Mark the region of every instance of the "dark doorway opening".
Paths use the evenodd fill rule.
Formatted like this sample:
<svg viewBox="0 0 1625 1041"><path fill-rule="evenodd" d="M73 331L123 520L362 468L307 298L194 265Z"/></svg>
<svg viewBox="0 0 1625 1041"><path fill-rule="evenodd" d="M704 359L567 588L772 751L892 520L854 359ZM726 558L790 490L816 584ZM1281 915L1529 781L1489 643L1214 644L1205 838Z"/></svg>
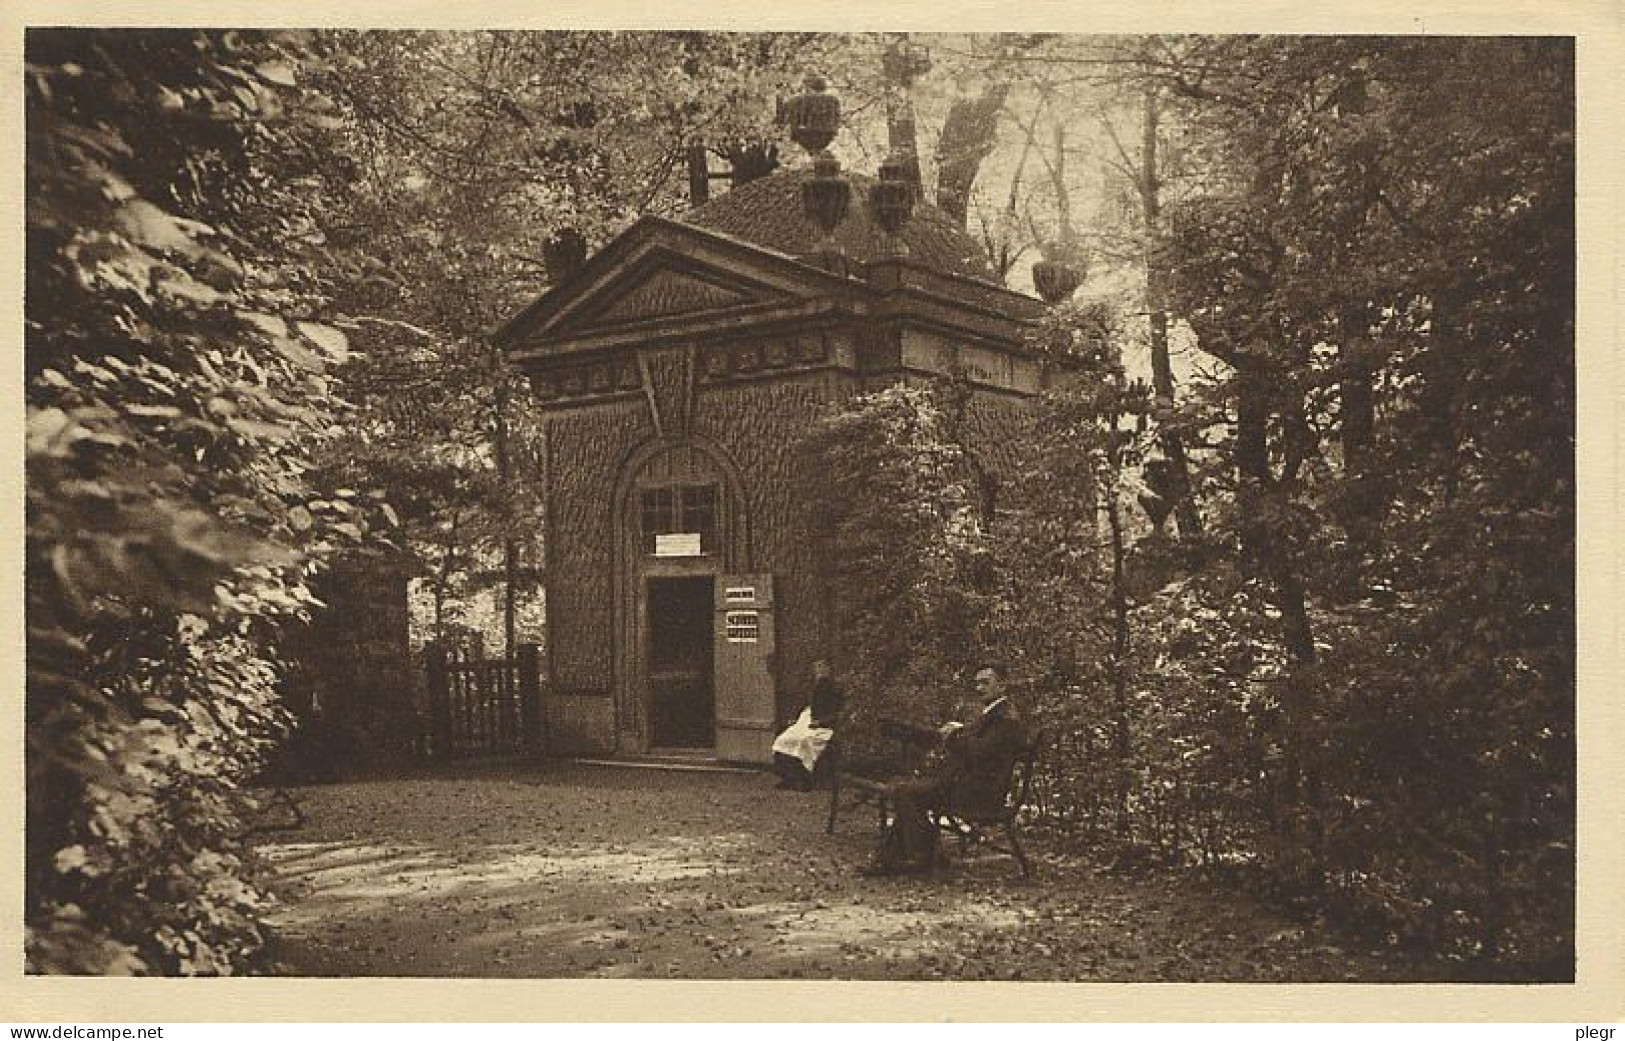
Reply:
<svg viewBox="0 0 1625 1041"><path fill-rule="evenodd" d="M649 658L648 663L650 739L655 748L714 748L715 742L713 667L713 578L705 576L648 579Z"/></svg>

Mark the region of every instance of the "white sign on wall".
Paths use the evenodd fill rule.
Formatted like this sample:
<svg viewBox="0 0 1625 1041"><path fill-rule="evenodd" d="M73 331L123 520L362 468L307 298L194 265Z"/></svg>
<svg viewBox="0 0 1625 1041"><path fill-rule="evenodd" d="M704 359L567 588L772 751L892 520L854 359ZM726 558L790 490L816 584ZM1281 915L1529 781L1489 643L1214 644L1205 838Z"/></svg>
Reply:
<svg viewBox="0 0 1625 1041"><path fill-rule="evenodd" d="M693 557L702 555L701 533L672 533L670 534L656 534L655 539L655 557Z"/></svg>

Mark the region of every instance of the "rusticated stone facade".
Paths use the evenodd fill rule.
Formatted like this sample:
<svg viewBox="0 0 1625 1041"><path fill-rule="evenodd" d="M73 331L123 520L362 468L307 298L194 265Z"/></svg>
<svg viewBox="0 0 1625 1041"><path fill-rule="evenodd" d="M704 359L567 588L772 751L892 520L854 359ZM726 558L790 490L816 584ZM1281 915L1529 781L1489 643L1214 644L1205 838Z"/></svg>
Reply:
<svg viewBox="0 0 1625 1041"><path fill-rule="evenodd" d="M781 693L788 701L779 707L780 719L792 718L800 707L799 694L811 686L811 664L824 637L806 505L800 500L792 466L796 432L808 429L824 412L835 393L836 380L830 374L810 374L799 379L718 387L703 397L696 430L717 443L732 446L742 472L753 476L748 492L752 529L752 565L776 575L776 585Z"/></svg>
<svg viewBox="0 0 1625 1041"><path fill-rule="evenodd" d="M1013 427L1045 375L1019 344L1036 302L975 278L974 246L928 210L905 258L872 229L845 230L844 258L793 256L754 244L750 231L758 209L775 223L759 241L781 244L799 211L770 206L772 193L793 194L796 175L780 175L740 199L756 209L730 215L726 196L696 216L727 233L649 217L637 224L502 329L498 340L527 373L546 416L547 734L556 753L643 754L653 749L765 762L773 732L800 711L815 660L830 641L809 518L795 470L799 436L846 396L898 381L959 374L972 382L966 429L984 466L998 471Z"/></svg>
<svg viewBox="0 0 1625 1041"><path fill-rule="evenodd" d="M632 448L650 435L646 411L641 399L628 399L549 417L546 429L546 494L549 534L571 533L547 558L546 585L549 599L557 598L570 605L569 611L548 611L548 641L552 688L560 692L607 695L612 680L610 644L613 549L611 508L619 467Z"/></svg>

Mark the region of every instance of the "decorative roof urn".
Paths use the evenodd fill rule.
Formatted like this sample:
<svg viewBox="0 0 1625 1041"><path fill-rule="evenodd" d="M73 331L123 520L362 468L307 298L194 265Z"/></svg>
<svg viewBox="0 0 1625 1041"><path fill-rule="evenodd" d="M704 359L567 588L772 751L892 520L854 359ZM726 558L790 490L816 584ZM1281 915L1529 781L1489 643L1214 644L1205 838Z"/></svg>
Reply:
<svg viewBox="0 0 1625 1041"><path fill-rule="evenodd" d="M908 175L905 157L894 151L882 163L879 169L879 180L870 188L869 205L875 221L888 235L892 252L896 255L906 255L907 249L900 236L900 232L911 216L915 200L913 186Z"/></svg>
<svg viewBox="0 0 1625 1041"><path fill-rule="evenodd" d="M844 219L849 209L851 188L846 178L842 176L839 162L825 150L814 158L813 175L802 184L802 199L805 214L822 233L825 247L832 247L834 231Z"/></svg>
<svg viewBox="0 0 1625 1041"><path fill-rule="evenodd" d="M1042 298L1052 306L1067 300L1083 281L1086 270L1081 257L1077 250L1066 244L1058 244L1045 248L1043 259L1034 264L1032 271L1035 287Z"/></svg>
<svg viewBox="0 0 1625 1041"><path fill-rule="evenodd" d="M804 80L805 92L789 100L786 110L792 139L810 153L818 153L826 149L834 139L839 129L841 112L838 97L827 92L827 83L822 76L810 75Z"/></svg>
<svg viewBox="0 0 1625 1041"><path fill-rule="evenodd" d="M587 250L586 240L579 231L571 227L563 227L544 240L542 247L543 260L549 282L556 285L572 275L584 264Z"/></svg>
<svg viewBox="0 0 1625 1041"><path fill-rule="evenodd" d="M822 237L818 252L827 256L836 256L840 253L834 242L833 233L847 215L851 196L851 185L842 174L840 164L827 149L838 131L840 123L840 103L835 96L828 93L822 76L808 76L805 82L806 91L789 102L787 108L792 138L812 155L812 176L803 182L801 192L804 211L808 219L820 230Z"/></svg>

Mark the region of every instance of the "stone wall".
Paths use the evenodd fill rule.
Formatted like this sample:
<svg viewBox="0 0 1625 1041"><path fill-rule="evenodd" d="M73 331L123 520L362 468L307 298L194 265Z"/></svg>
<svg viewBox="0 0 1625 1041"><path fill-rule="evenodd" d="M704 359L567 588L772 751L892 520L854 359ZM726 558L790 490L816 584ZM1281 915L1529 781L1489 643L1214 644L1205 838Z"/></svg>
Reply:
<svg viewBox="0 0 1625 1041"><path fill-rule="evenodd" d="M979 463L994 475L1008 474L1015 464L1015 447L1030 418L1031 401L1006 394L978 389L972 396L964 416L963 427L967 446L976 456Z"/></svg>
<svg viewBox="0 0 1625 1041"><path fill-rule="evenodd" d="M647 408L641 397L587 407L548 419L547 493L550 524L547 565L549 656L552 687L571 696L587 694L610 697L612 680L613 498L621 462L631 450L651 434Z"/></svg>
<svg viewBox="0 0 1625 1041"><path fill-rule="evenodd" d="M823 649L822 613L806 505L799 497L795 473L795 449L798 438L822 415L832 394L834 376L826 371L773 380L708 386L698 399L694 432L724 447L744 475L751 528L750 570L774 574L779 720L785 723L799 711L811 683L811 663Z"/></svg>
<svg viewBox="0 0 1625 1041"><path fill-rule="evenodd" d="M549 719L555 747L605 751L611 746L614 619L613 497L626 455L654 434L645 401L630 398L554 414L548 421L548 492L551 526L547 580L548 628L552 691ZM795 441L823 412L835 378L827 371L804 371L797 374L735 382L704 383L697 389L691 432L720 447L740 469L749 523L748 559L742 570L772 573L775 585L780 720L787 721L800 707L810 682L810 667L822 644L819 591L814 577L807 518L793 479Z"/></svg>
<svg viewBox="0 0 1625 1041"><path fill-rule="evenodd" d="M659 401L668 424L679 415L693 437L717 446L740 472L749 539L739 571L772 573L775 583L777 714L782 724L798 712L810 686L812 661L830 650L808 503L796 475L798 441L836 402L857 390L863 381L813 360L816 354L783 335L754 344L729 345L727 365L711 363L717 348L701 353L691 406L670 399L674 378ZM557 750L605 751L613 747L616 616L614 497L627 456L655 433L647 396L626 394L554 412L548 421L548 641L551 680L550 727ZM1011 443L1024 419L1027 401L1010 393L983 388L974 394L965 418L966 436L983 467L996 476L1011 467ZM778 370L757 367L776 347ZM656 374L661 357L653 359L648 372Z"/></svg>

